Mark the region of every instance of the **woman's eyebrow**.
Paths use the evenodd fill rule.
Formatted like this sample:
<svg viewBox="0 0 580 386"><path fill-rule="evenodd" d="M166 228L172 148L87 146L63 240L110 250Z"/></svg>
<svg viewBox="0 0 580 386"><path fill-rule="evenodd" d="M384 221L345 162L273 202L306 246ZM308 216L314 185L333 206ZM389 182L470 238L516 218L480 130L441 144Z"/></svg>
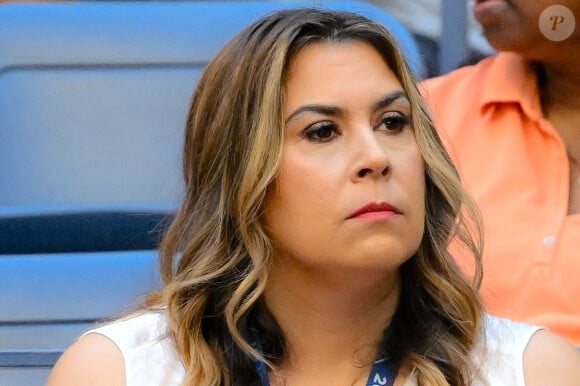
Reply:
<svg viewBox="0 0 580 386"><path fill-rule="evenodd" d="M308 104L300 107L290 114L285 121L286 124L301 114L307 112L311 112L328 116L336 116L340 117L344 114L341 108L336 106L315 104ZM375 103L372 108L373 111L377 111L390 105L396 101L401 100L409 104L408 98L403 90L397 90L388 94Z"/></svg>
<svg viewBox="0 0 580 386"><path fill-rule="evenodd" d="M343 115L343 111L339 107L333 106L324 105L316 104L307 104L309 105L304 105L295 110L285 121L285 124L294 119L299 115L306 112L312 112L324 115L331 116L339 116Z"/></svg>
<svg viewBox="0 0 580 386"><path fill-rule="evenodd" d="M388 94L382 98L373 105L372 111L375 112L389 106L395 102L400 100L406 104L411 105L407 97L405 92L402 90L398 90Z"/></svg>

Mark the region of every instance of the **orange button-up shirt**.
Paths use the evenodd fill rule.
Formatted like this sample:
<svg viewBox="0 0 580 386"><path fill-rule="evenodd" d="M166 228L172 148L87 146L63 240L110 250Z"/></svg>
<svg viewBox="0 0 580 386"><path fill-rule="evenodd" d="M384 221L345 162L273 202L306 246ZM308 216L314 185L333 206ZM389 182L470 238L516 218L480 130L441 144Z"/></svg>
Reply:
<svg viewBox="0 0 580 386"><path fill-rule="evenodd" d="M555 129L543 116L539 98L536 73L531 65L515 54L502 53L475 66L460 69L445 76L425 81L422 88L437 127L452 157L455 161L467 189L475 198L483 215L485 243L483 260L484 274L481 292L489 312L507 318L545 326L580 346L580 214L567 215L570 182L569 163L565 146ZM465 270L469 270L470 262L458 255L458 262Z"/></svg>

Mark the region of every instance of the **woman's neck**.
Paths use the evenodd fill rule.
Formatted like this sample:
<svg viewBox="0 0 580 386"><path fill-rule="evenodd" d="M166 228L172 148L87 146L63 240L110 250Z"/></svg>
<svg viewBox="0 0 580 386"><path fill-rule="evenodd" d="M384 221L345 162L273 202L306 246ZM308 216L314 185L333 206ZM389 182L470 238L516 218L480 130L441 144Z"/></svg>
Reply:
<svg viewBox="0 0 580 386"><path fill-rule="evenodd" d="M346 270L343 274L324 274L312 271L301 271L287 267L274 267L269 278L269 284L265 292L265 301L283 331L288 349L288 355L280 365L280 375L286 378L287 384L303 384L307 381L311 384L323 383L330 384L340 384L348 379L364 384L369 371L377 357L384 330L397 309L400 293L400 281L398 272L388 274L376 275ZM337 383L329 382L328 376L336 377Z"/></svg>

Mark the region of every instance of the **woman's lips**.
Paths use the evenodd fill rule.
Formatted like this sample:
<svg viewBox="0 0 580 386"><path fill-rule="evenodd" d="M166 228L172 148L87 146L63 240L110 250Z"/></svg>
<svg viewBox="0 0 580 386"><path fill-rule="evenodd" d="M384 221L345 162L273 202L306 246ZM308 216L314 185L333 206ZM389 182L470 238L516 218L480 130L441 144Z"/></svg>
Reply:
<svg viewBox="0 0 580 386"><path fill-rule="evenodd" d="M397 215L397 213L390 211L378 211L374 212L366 212L352 218L374 220L386 220L391 218Z"/></svg>
<svg viewBox="0 0 580 386"><path fill-rule="evenodd" d="M357 218L361 219L380 220L387 219L402 213L397 207L383 201L382 203L370 203L360 208L353 213L347 218L352 219Z"/></svg>

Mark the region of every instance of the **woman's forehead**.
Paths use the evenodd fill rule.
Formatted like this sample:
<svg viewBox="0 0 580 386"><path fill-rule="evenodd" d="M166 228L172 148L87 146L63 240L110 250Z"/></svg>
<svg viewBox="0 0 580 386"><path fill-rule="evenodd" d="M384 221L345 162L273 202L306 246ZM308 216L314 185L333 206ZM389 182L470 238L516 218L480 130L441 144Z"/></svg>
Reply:
<svg viewBox="0 0 580 386"><path fill-rule="evenodd" d="M299 52L290 64L285 87L285 104L284 109L287 114L305 104L349 105L355 103L362 105L372 105L387 95L404 89L397 76L389 66L384 58L374 47L367 43L358 41L334 42L312 43Z"/></svg>

